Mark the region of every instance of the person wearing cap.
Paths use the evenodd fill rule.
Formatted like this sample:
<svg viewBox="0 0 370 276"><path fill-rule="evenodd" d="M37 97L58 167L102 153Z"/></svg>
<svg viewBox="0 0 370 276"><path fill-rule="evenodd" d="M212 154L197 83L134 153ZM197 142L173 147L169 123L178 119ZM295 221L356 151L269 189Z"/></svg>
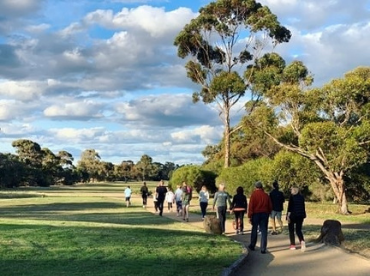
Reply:
<svg viewBox="0 0 370 276"><path fill-rule="evenodd" d="M280 227L281 233L283 230L283 224L282 217L283 205L285 201L284 194L280 191L279 190L279 185L276 179L273 183L273 188L274 188L270 193L269 195L272 203L272 211L270 217L272 224L272 230L271 234L274 235L278 234L276 230L276 219Z"/></svg>
<svg viewBox="0 0 370 276"><path fill-rule="evenodd" d="M266 254L267 244L267 236L268 224L269 216L272 210L272 203L270 198L268 194L264 192L262 183L259 181L255 183L255 189L252 194L249 201L248 217L252 226L251 238L249 246L248 246L250 250L254 251L257 241L257 230L259 226L261 233L260 249L262 254Z"/></svg>

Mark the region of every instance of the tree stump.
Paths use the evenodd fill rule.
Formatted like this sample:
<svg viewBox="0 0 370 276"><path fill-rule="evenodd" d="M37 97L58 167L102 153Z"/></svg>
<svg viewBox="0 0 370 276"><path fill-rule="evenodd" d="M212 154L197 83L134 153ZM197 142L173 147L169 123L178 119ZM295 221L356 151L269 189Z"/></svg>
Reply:
<svg viewBox="0 0 370 276"><path fill-rule="evenodd" d="M344 235L343 235L340 222L336 220L326 220L321 228L321 232L319 237L316 242L326 243L324 244L329 245L340 246L342 241L344 241Z"/></svg>
<svg viewBox="0 0 370 276"><path fill-rule="evenodd" d="M205 216L203 223L204 228L207 233L216 234L221 235L222 233L219 219L212 215L210 216Z"/></svg>

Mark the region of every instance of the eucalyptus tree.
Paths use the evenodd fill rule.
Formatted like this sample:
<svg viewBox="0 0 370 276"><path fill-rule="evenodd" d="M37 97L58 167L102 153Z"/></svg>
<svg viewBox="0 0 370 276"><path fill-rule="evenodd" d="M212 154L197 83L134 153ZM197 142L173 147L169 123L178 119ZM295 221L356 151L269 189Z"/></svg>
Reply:
<svg viewBox="0 0 370 276"><path fill-rule="evenodd" d="M345 214L349 213L346 193L346 178L353 170L369 161L370 145L370 67L361 67L345 74L343 78L333 80L321 88L307 89L313 80L306 67L300 61L295 61L284 68L281 76L280 83L266 90L264 95L271 108L275 110L285 128L290 128L289 139L283 140L284 136L279 137L267 129L265 133L271 137L274 142L286 149L309 159L318 167L330 184L340 208L341 213Z"/></svg>
<svg viewBox="0 0 370 276"><path fill-rule="evenodd" d="M200 86L199 90L193 94L193 101L197 102L201 100L206 104L213 104L217 107L224 126L224 167L228 167L230 163L230 135L231 131L230 118L230 112L233 106L244 96L250 85L250 79L242 72L259 56L262 51L270 50L278 44L284 42L288 42L291 36L290 31L281 25L269 8L253 0L218 0L200 8L198 16L190 21L176 37L174 43L178 50L178 56L182 58L191 57L185 66L188 76L192 81Z"/></svg>

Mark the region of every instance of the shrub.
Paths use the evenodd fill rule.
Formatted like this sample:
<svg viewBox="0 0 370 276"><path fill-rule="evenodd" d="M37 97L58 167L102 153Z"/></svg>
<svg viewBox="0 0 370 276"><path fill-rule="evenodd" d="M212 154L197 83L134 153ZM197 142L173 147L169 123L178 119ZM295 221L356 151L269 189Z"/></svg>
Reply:
<svg viewBox="0 0 370 276"><path fill-rule="evenodd" d="M178 185L185 181L191 186L198 192L204 184L211 193L216 191L215 182L216 174L210 171L203 170L198 166L192 165L185 166L176 169L173 173L171 178L169 182L171 188L175 189L177 184Z"/></svg>

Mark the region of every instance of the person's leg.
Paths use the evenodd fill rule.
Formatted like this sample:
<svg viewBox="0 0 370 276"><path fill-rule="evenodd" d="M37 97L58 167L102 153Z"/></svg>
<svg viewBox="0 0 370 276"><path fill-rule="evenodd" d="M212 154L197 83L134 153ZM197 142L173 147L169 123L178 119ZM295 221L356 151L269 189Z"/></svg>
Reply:
<svg viewBox="0 0 370 276"><path fill-rule="evenodd" d="M282 216L282 212L277 212L277 216L276 216L278 223L280 227L280 231L283 232L283 225Z"/></svg>
<svg viewBox="0 0 370 276"><path fill-rule="evenodd" d="M268 228L269 214L267 213L261 213L260 215L260 219L259 223L261 234L260 248L262 253L266 252L267 246L267 238Z"/></svg>
<svg viewBox="0 0 370 276"><path fill-rule="evenodd" d="M163 209L163 205L161 204L161 200L158 200L157 202L158 212L159 210L159 215L162 215L161 210L161 206Z"/></svg>
<svg viewBox="0 0 370 276"><path fill-rule="evenodd" d="M204 206L204 202L200 202L200 206L202 218L204 218L205 214Z"/></svg>
<svg viewBox="0 0 370 276"><path fill-rule="evenodd" d="M218 212L220 223L221 232L224 233L225 231L225 225L226 215L226 211L225 213L226 208L225 206L221 206L217 208Z"/></svg>
<svg viewBox="0 0 370 276"><path fill-rule="evenodd" d="M240 229L239 229L241 233L242 234L243 234L244 228L244 211L243 211L239 213Z"/></svg>
<svg viewBox="0 0 370 276"><path fill-rule="evenodd" d="M291 219L290 222L288 224L289 233L290 243L291 246L295 246L295 240L294 227L294 223Z"/></svg>
<svg viewBox="0 0 370 276"><path fill-rule="evenodd" d="M250 243L249 248L254 251L257 240L257 236L258 220L257 214L253 214L251 219L252 227Z"/></svg>
<svg viewBox="0 0 370 276"><path fill-rule="evenodd" d="M273 210L270 216L270 220L272 225L272 233L276 233L276 225L275 218L276 212L274 211Z"/></svg>
<svg viewBox="0 0 370 276"><path fill-rule="evenodd" d="M304 240L303 234L302 232L303 218L297 218L296 221L296 233L299 240L299 242L305 241Z"/></svg>
<svg viewBox="0 0 370 276"><path fill-rule="evenodd" d="M190 203L186 204L185 208L186 214L186 221L189 221L189 204Z"/></svg>
<svg viewBox="0 0 370 276"><path fill-rule="evenodd" d="M239 227L239 218L240 220L239 216L239 212L237 210L235 213L234 211L235 223L235 229L237 234L238 234L240 230Z"/></svg>

